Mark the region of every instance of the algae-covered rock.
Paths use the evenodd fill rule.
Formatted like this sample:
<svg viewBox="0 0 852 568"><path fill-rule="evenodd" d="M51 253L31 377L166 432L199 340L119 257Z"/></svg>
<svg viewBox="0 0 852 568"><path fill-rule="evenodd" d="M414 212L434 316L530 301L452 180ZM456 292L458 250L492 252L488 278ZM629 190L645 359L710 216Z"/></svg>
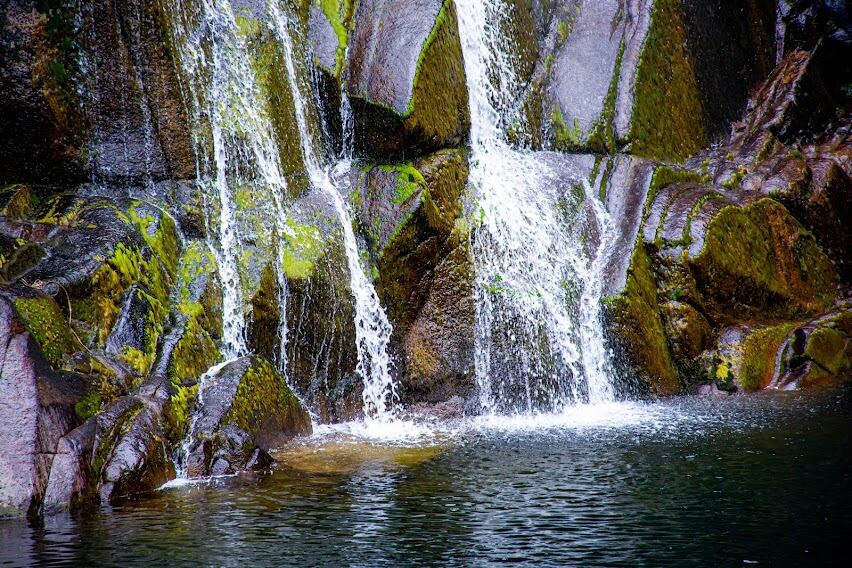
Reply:
<svg viewBox="0 0 852 568"><path fill-rule="evenodd" d="M633 253L624 288L616 294L605 298L604 303L608 321L612 322L611 334L618 338L616 352L619 356L619 362L641 377L651 390L659 394L675 394L679 389L679 381L675 370L658 303L656 285L648 256L641 244L637 244Z"/></svg>
<svg viewBox="0 0 852 568"><path fill-rule="evenodd" d="M556 18L558 41L546 64L548 79L543 102L551 144L566 150L586 149L613 152L626 145L633 154L650 158L677 160L690 156L726 130L727 124L740 110L749 89L769 71L774 56L773 31L775 16L772 2L683 3L676 0L657 0L649 2L607 0L583 3L572 18Z"/></svg>
<svg viewBox="0 0 852 568"><path fill-rule="evenodd" d="M708 371L711 377L722 390L738 389L746 391L753 391L763 389L771 384L775 375L779 349L793 327L792 323L773 326L762 326L752 327L745 325L740 325L727 329L721 334L715 356Z"/></svg>
<svg viewBox="0 0 852 568"><path fill-rule="evenodd" d="M88 129L79 89L82 82L80 60L80 31L77 25L80 9L78 4L29 0L7 0L3 4L0 22L0 134L0 183L28 181L76 180L82 177L84 163L83 146Z"/></svg>
<svg viewBox="0 0 852 568"><path fill-rule="evenodd" d="M423 303L403 340L403 347L405 370L402 381L405 399L413 401L442 402L458 396L468 398L474 393L474 339L475 311L473 289L475 277L468 249L461 245L449 251L433 270Z"/></svg>
<svg viewBox="0 0 852 568"><path fill-rule="evenodd" d="M355 119L356 147L369 154L383 156L420 153L433 149L457 144L463 140L469 128L468 103L463 61L456 17L456 7L452 0L408 0L397 2L365 0L358 3L354 16L354 26L349 44L346 91L350 97Z"/></svg>
<svg viewBox="0 0 852 568"><path fill-rule="evenodd" d="M220 359L217 341L222 337L223 319L221 301L221 286L215 257L204 242L194 241L188 244L180 260L178 275L178 305L172 308L175 339L169 352L166 374L174 386L192 384ZM167 351L165 342L163 353Z"/></svg>
<svg viewBox="0 0 852 568"><path fill-rule="evenodd" d="M187 459L188 473L193 476L217 473L229 473L246 467L256 449L268 450L280 446L295 436L309 434L311 430L311 421L307 412L287 385L282 375L266 360L255 356L249 356L225 364L212 370L204 378L200 384L198 404L194 410L189 435L192 442ZM216 463L223 459L228 463Z"/></svg>
<svg viewBox="0 0 852 568"><path fill-rule="evenodd" d="M811 387L849 374L852 369L852 311L849 301L840 302L838 309L798 326L788 335L779 352L779 364L770 387L786 390Z"/></svg>
<svg viewBox="0 0 852 568"><path fill-rule="evenodd" d="M462 195L467 183L468 168L466 152L462 150L442 150L406 164L371 166L362 171L353 197L359 228L369 246L376 269L376 289L394 330L392 338L393 351L399 351L401 395L404 401L443 402L454 396L469 397L473 392L474 276L466 235L461 235L462 215Z"/></svg>
<svg viewBox="0 0 852 568"><path fill-rule="evenodd" d="M146 382L131 395L120 397L59 440L47 483L44 502L45 512L52 513L93 503L115 503L156 489L176 475L168 449L166 431L166 411L170 402L172 388L164 378L156 378Z"/></svg>
<svg viewBox="0 0 852 568"><path fill-rule="evenodd" d="M743 208L732 206L724 207L707 227L703 248L692 262L699 287L709 307L722 313L734 305L743 313L761 313L768 316L793 317L821 312L831 306L837 290L838 280L834 264L817 245L812 235L805 231L783 206L771 199L763 199Z"/></svg>
<svg viewBox="0 0 852 568"><path fill-rule="evenodd" d="M715 349L704 357L710 379L722 388L752 391L767 388L790 390L812 386L840 377L852 370L852 335L850 331L849 302L844 302L837 309L810 321L751 326L739 325L726 329L721 335Z"/></svg>

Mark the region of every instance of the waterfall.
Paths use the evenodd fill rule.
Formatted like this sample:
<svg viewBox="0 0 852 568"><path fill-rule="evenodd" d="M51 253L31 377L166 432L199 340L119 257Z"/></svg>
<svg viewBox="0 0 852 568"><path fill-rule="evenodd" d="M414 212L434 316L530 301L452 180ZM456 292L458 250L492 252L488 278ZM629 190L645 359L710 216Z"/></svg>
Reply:
<svg viewBox="0 0 852 568"><path fill-rule="evenodd" d="M281 171L276 136L249 57L245 39L239 34L236 20L228 0L201 0L184 5L178 0L173 3L171 39L176 49L176 61L182 73L182 87L192 123L192 136L197 158L197 181L204 203L204 212L208 229L208 244L215 255L222 287L223 327L222 353L225 360L199 378L198 405L202 405L206 380L229 361L247 354L243 286L239 265L244 235L240 233L236 192L241 189L257 201L272 204L271 218L276 233L274 248L277 282L283 322L286 303L286 280L281 267L284 250L283 233L286 229L286 212L284 197L287 185ZM196 413L191 422L176 463L178 478L185 479L187 475L186 461L195 438ZM280 325L281 349L286 345L286 325Z"/></svg>
<svg viewBox="0 0 852 568"><path fill-rule="evenodd" d="M508 5L498 0L456 0L470 101L471 121L471 167L469 181L475 200L470 213L474 226L472 248L476 271L476 302L475 371L483 409L488 413L558 411L578 402L600 403L612 400L614 395L599 308L600 285L613 230L604 209L580 171L571 171L573 162L560 154L513 149L506 141L506 125L521 122L515 106L519 83L513 72L514 59L499 24L511 16ZM599 236L597 250L587 251L590 232Z"/></svg>
<svg viewBox="0 0 852 568"><path fill-rule="evenodd" d="M185 80L184 89L192 122L192 133L198 161L198 182L203 196L208 227L215 227L215 233L209 231L211 249L215 252L223 291L223 353L227 360L247 354L243 291L238 261L242 247L235 196L237 189L248 190L254 198L263 201L262 196L270 195L276 232L280 236L285 229L286 212L283 200L286 184L280 169L278 148L273 128L251 66L245 41L240 35L230 3L226 0L200 0L185 6L178 0L174 4L172 39L177 51L177 59ZM277 270L279 293L285 294L286 283L279 265ZM278 266L283 253L282 238L277 238L277 250Z"/></svg>
<svg viewBox="0 0 852 568"><path fill-rule="evenodd" d="M349 209L340 192L348 190L348 174L351 168L351 133L344 123L344 157L332 166L324 166L318 157L308 121L308 111L304 93L310 87L299 82L291 36L290 22L280 9L276 0L270 0L269 9L283 52L287 75L294 102L295 112L305 166L311 186L325 194L333 206L342 228L344 251L346 256L350 280L350 287L355 306L355 321L357 352L357 373L362 378L364 413L367 418L384 421L393 418L395 403L398 397L391 373L391 362L388 351L392 328L371 281L367 276L362 265ZM347 112L342 112L345 123L349 123ZM347 98L343 95L343 104L347 105Z"/></svg>

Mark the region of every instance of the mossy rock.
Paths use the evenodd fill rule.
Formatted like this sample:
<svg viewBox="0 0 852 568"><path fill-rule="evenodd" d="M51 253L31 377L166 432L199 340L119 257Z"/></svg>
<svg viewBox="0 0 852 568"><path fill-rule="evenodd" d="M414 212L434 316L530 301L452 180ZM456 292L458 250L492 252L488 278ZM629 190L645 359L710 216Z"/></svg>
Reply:
<svg viewBox="0 0 852 568"><path fill-rule="evenodd" d="M348 53L347 93L350 97L355 119L356 149L369 155L387 157L416 154L460 143L468 133L470 123L464 67L454 2L450 0L409 1L389 3L365 0L358 3Z"/></svg>
<svg viewBox="0 0 852 568"><path fill-rule="evenodd" d="M635 247L623 290L604 299L605 312L612 323L612 333L618 338L619 350L619 365L640 378L649 389L658 394L666 395L678 393L680 384L672 359L671 351L661 316L657 296L657 288L648 255L640 241Z"/></svg>
<svg viewBox="0 0 852 568"><path fill-rule="evenodd" d="M404 370L400 381L403 401L410 403L426 401L436 403L458 396L467 399L475 393L474 369L475 305L474 297L475 273L466 240L456 240L449 238L447 246L448 250L431 272L430 278L421 284L424 289L411 296L423 295L420 307L407 327L402 343Z"/></svg>
<svg viewBox="0 0 852 568"><path fill-rule="evenodd" d="M713 4L658 0L630 8L616 0L604 0L580 5L575 15L557 17L551 24L551 35L556 37L552 50L546 50L539 74L546 82L544 93L545 124L550 145L563 150L613 153L626 146L634 156L680 162L726 132L729 122L737 117L753 84L764 77L772 67L774 8L770 1L758 0L745 3L728 0Z"/></svg>
<svg viewBox="0 0 852 568"><path fill-rule="evenodd" d="M669 341L673 355L678 362L688 364L694 360L708 347L712 337L712 328L703 314L690 304L678 301L670 301L661 305L661 311L663 318L666 335Z"/></svg>
<svg viewBox="0 0 852 568"><path fill-rule="evenodd" d="M309 35L314 57L314 63L317 67L335 78L339 78L342 69L345 62L345 55L353 12L356 3L352 0L307 0L309 7Z"/></svg>
<svg viewBox="0 0 852 568"><path fill-rule="evenodd" d="M762 199L746 207L725 206L708 225L702 251L691 261L699 288L707 304L722 316L734 306L744 314L762 314L766 317L795 317L819 313L828 309L833 303L838 283L837 273L832 262L817 245L812 235L803 229L782 205L772 199Z"/></svg>
<svg viewBox="0 0 852 568"><path fill-rule="evenodd" d="M10 282L24 275L27 271L38 263L46 254L43 248L37 244L20 238L11 238L0 234L0 282Z"/></svg>
<svg viewBox="0 0 852 568"><path fill-rule="evenodd" d="M328 245L323 255L317 259L310 277L302 279L288 279L287 304L287 342L286 365L289 380L324 422L342 421L357 418L361 409L360 381L355 374L357 362L356 334L354 325L355 307L349 281L347 260L343 249L342 237L337 230L328 233ZM268 356L277 358L277 345L274 352Z"/></svg>
<svg viewBox="0 0 852 568"><path fill-rule="evenodd" d="M0 143L0 183L16 182L75 181L83 178L84 146L91 127L83 111L82 88L83 84L80 21L83 10L79 4L53 1L25 1L21 2L5 2L0 20L0 66L4 67L0 80L0 130L4 135Z"/></svg>
<svg viewBox="0 0 852 568"><path fill-rule="evenodd" d="M319 224L303 223L295 219L289 219L285 227L283 256L281 266L283 272L289 280L304 280L310 278L315 272L317 262L326 253L329 246L328 239L323 228Z"/></svg>
<svg viewBox="0 0 852 568"><path fill-rule="evenodd" d="M843 371L848 371L852 366L851 352L849 346L850 338L840 330L829 327L822 327L812 332L809 338L804 353L830 374L835 375Z"/></svg>
<svg viewBox="0 0 852 568"><path fill-rule="evenodd" d="M282 357L281 348L281 297L274 269L271 265L264 270L259 289L251 300L252 309L248 332L248 343L252 352L263 355L275 362L280 361Z"/></svg>
<svg viewBox="0 0 852 568"><path fill-rule="evenodd" d="M764 389L771 384L777 375L779 351L788 336L795 326L791 322L779 325L758 327L753 328L743 325L727 329L721 334L718 347L708 371L710 376L722 390L730 390L734 388L748 392Z"/></svg>
<svg viewBox="0 0 852 568"><path fill-rule="evenodd" d="M245 468L256 448L267 450L281 446L295 436L310 434L312 420L288 386L282 375L265 359L253 355L232 361L211 370L200 383L198 402L192 413L189 437L192 442L188 457L188 467L192 475L207 475L217 466L213 463L224 449L230 462L223 469L234 471ZM236 438L242 447L227 448Z"/></svg>
<svg viewBox="0 0 852 568"><path fill-rule="evenodd" d="M54 369L68 368L69 359L84 350L84 346L72 331L67 316L52 297L32 294L34 295L15 298L13 303L16 311Z"/></svg>
<svg viewBox="0 0 852 568"><path fill-rule="evenodd" d="M178 296L179 302L175 308L179 315L177 319L182 322L182 330L170 354L166 373L173 386L184 389L196 381L212 366L219 360L220 356L216 341L221 338L223 323L222 319L221 290L215 257L204 242L194 241L188 244L180 261L178 283Z"/></svg>

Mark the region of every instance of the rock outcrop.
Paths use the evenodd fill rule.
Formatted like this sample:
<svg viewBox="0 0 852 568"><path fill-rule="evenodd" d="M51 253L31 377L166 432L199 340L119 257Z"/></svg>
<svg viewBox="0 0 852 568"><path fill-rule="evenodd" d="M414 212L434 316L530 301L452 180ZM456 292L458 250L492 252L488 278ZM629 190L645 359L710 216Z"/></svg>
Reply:
<svg viewBox="0 0 852 568"><path fill-rule="evenodd" d="M188 434L190 443L185 457L187 473L192 477L232 473L246 468L267 467L273 462L266 452L282 445L295 436L309 434L312 428L309 415L287 385L280 373L267 361L258 357L245 357L212 369L200 382L197 408L192 412Z"/></svg>

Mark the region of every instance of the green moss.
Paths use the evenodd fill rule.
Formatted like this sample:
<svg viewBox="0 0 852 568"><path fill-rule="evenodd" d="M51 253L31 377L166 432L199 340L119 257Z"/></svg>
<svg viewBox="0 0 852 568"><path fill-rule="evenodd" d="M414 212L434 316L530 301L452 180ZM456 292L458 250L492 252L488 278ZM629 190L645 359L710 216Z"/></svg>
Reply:
<svg viewBox="0 0 852 568"><path fill-rule="evenodd" d="M346 47L348 40L348 23L351 19L354 6L353 0L314 0L314 3L319 5L334 31L338 41L338 46L336 54L336 68L330 71L334 76L338 76L343 66Z"/></svg>
<svg viewBox="0 0 852 568"><path fill-rule="evenodd" d="M108 462L117 443L129 430L134 420L142 411L144 407L142 403L137 400L132 406L123 413L117 417L112 427L102 434L97 442L97 448L92 460L92 467L96 477L100 478L103 468Z"/></svg>
<svg viewBox="0 0 852 568"><path fill-rule="evenodd" d="M557 27L557 47L561 47L565 42L568 38L571 32L571 28L567 22L563 20L560 20Z"/></svg>
<svg viewBox="0 0 852 568"><path fill-rule="evenodd" d="M742 181L748 173L744 165L740 164L730 178L726 180L722 183L723 187L730 190L738 189L740 186Z"/></svg>
<svg viewBox="0 0 852 568"><path fill-rule="evenodd" d="M587 139L587 146L593 151L603 153L614 153L617 149L614 125L616 110L615 106L618 98L618 90L624 53L626 48L626 41L621 39L613 73L601 114L592 126Z"/></svg>
<svg viewBox="0 0 852 568"><path fill-rule="evenodd" d="M231 408L223 419L222 424L233 424L253 435L259 432L264 422L274 416L280 417L278 422L303 424L306 419L310 423L303 408L282 377L266 359L254 358L251 365L243 376L233 400Z"/></svg>
<svg viewBox="0 0 852 568"><path fill-rule="evenodd" d="M554 134L556 143L559 148L566 151L572 151L580 149L583 145L584 139L582 130L576 117L572 127L569 129L565 123L563 114L560 106L556 103L551 109L550 117L554 127Z"/></svg>
<svg viewBox="0 0 852 568"><path fill-rule="evenodd" d="M183 334L173 350L167 373L172 384L178 386L198 379L212 366L217 362L220 356L216 344L207 331L202 328L196 318L190 318L187 323Z"/></svg>
<svg viewBox="0 0 852 568"><path fill-rule="evenodd" d="M730 206L723 208L708 226L702 251L694 260L706 295L727 306L732 302L757 309L767 316L789 317L818 313L829 308L832 304L837 284L837 275L832 263L816 244L812 236L806 232L781 204L768 197L746 207Z"/></svg>
<svg viewBox="0 0 852 568"><path fill-rule="evenodd" d="M632 152L641 157L679 161L688 157L706 145L708 138L703 122L703 110L695 74L686 47L686 31L680 15L680 3L676 0L657 0L654 4L649 30L643 48L634 85L634 103L629 137Z"/></svg>
<svg viewBox="0 0 852 568"><path fill-rule="evenodd" d="M626 347L633 366L643 374L653 390L660 394L675 394L679 389L679 381L673 365L669 345L666 337L657 299L656 283L653 276L649 259L640 241L634 249L625 287L621 293L605 299L604 303L617 322L613 331L620 336Z"/></svg>
<svg viewBox="0 0 852 568"><path fill-rule="evenodd" d="M785 324L758 330L750 333L742 344L740 356L742 360L739 366L739 375L737 379L738 386L746 391L753 391L765 388L773 379L778 351L782 342L793 328L793 324Z"/></svg>
<svg viewBox="0 0 852 568"><path fill-rule="evenodd" d="M449 237L454 231L458 220L462 215L462 194L466 187L469 173L466 153L462 150L453 149L440 151L425 159L418 162L419 171L423 173L428 190L423 193L423 205L428 225L444 237Z"/></svg>
<svg viewBox="0 0 852 568"><path fill-rule="evenodd" d="M194 385L189 387L178 386L173 394L170 398L165 414L166 422L166 435L169 440L175 443L180 442L186 436L189 425L190 411L192 405L197 397L198 385Z"/></svg>
<svg viewBox="0 0 852 568"><path fill-rule="evenodd" d="M245 39L252 39L259 35L261 31L261 23L256 19L242 15L234 17L237 28L237 33Z"/></svg>
<svg viewBox="0 0 852 568"><path fill-rule="evenodd" d="M119 397L123 394L121 389L115 384L116 378L114 371L93 360L92 365L93 376L97 378L84 398L75 404L75 412L83 421L99 413L103 407Z"/></svg>
<svg viewBox="0 0 852 568"><path fill-rule="evenodd" d="M294 279L298 280L308 278L314 273L316 261L325 253L327 245L320 232L316 227L291 220L287 220L287 231L284 236L285 240L285 249L283 254L282 265L284 272L288 279Z"/></svg>
<svg viewBox="0 0 852 568"><path fill-rule="evenodd" d="M66 356L71 355L84 349L82 345L73 334L65 315L53 299L45 295L31 298L18 298L13 301L17 313L23 320L28 330L39 345L48 362L55 368L62 368Z"/></svg>
<svg viewBox="0 0 852 568"><path fill-rule="evenodd" d="M407 131L419 131L428 140L447 140L460 134L460 128L469 122L467 90L464 79L464 62L456 20L455 5L451 0L445 0L429 35L425 41L418 58L416 71L413 79L412 96L402 117Z"/></svg>
<svg viewBox="0 0 852 568"><path fill-rule="evenodd" d="M849 368L851 363L846 356L847 339L845 335L838 330L828 327L823 327L814 331L810 336L805 350L805 354L830 373L836 374Z"/></svg>
<svg viewBox="0 0 852 568"><path fill-rule="evenodd" d="M407 201L413 195L426 187L426 181L421 172L410 163L399 165L384 165L378 166L379 170L395 174L395 194L392 200L394 204L398 205Z"/></svg>

